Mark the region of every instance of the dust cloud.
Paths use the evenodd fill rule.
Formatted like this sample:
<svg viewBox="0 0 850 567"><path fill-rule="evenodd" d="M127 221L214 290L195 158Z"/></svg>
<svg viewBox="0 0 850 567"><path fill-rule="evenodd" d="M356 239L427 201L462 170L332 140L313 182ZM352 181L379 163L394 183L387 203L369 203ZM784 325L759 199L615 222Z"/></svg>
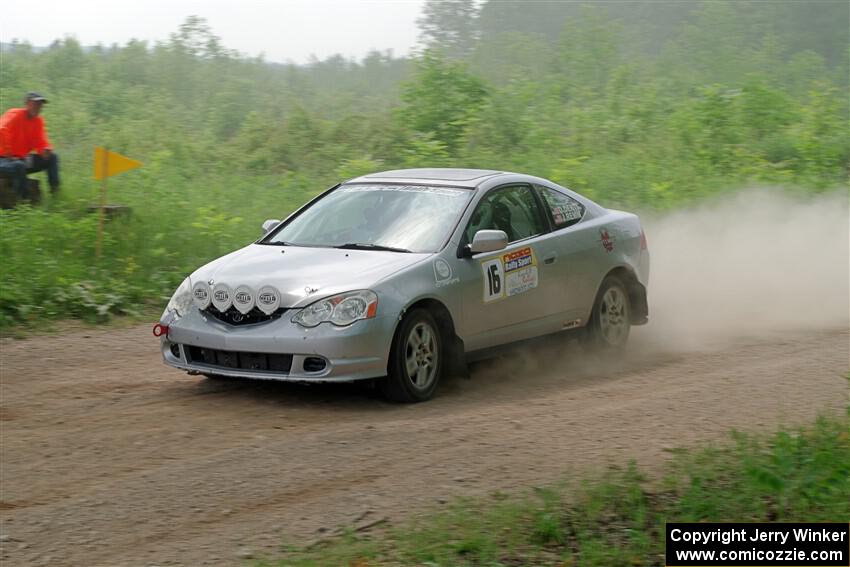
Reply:
<svg viewBox="0 0 850 567"><path fill-rule="evenodd" d="M720 197L715 202L653 218L642 216L651 255L651 269L649 290L650 324L633 330L635 346L643 345L674 352L712 348L749 338L766 338L790 331L825 329L847 329L850 324L850 233L847 191L813 196L796 196L778 189L760 188Z"/></svg>
<svg viewBox="0 0 850 567"><path fill-rule="evenodd" d="M529 342L507 356L477 365L474 374L492 381L510 381L512 375L534 376L543 381L559 379L566 366L573 380L650 367L669 356L721 349L741 343L780 340L793 346L794 337L806 332L848 329L850 322L850 207L847 192L800 196L778 189L760 188L721 196L712 202L662 215L641 214L651 256L649 291L650 322L645 326L633 327L628 350L625 357L605 357L584 350L574 341L565 342L560 334Z"/></svg>

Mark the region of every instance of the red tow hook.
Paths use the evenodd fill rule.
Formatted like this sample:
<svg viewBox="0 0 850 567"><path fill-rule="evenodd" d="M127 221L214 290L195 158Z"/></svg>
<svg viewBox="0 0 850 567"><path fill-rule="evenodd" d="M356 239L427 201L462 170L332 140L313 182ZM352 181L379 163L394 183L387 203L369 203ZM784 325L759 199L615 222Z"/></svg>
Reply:
<svg viewBox="0 0 850 567"><path fill-rule="evenodd" d="M156 337L167 336L169 329L168 325L163 325L158 323L153 326L153 335Z"/></svg>

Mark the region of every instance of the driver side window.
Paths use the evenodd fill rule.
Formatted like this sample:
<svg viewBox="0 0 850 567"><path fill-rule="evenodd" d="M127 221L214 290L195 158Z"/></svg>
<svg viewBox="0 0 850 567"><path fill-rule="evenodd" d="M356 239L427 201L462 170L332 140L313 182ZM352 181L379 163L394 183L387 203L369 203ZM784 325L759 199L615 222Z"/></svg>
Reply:
<svg viewBox="0 0 850 567"><path fill-rule="evenodd" d="M540 234L545 231L538 206L530 187L521 185L498 188L489 192L478 204L472 216L465 232L467 242L471 243L475 234L479 230L502 230L507 234L509 243L528 238Z"/></svg>

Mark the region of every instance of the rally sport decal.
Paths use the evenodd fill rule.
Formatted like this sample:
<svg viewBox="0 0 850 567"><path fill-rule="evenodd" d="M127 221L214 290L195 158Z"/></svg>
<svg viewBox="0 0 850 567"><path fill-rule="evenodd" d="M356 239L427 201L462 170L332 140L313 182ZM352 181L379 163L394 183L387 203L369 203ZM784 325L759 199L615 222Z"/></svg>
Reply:
<svg viewBox="0 0 850 567"><path fill-rule="evenodd" d="M483 301L486 303L525 292L538 286L538 273L536 260L532 247L525 247L482 262L483 280Z"/></svg>

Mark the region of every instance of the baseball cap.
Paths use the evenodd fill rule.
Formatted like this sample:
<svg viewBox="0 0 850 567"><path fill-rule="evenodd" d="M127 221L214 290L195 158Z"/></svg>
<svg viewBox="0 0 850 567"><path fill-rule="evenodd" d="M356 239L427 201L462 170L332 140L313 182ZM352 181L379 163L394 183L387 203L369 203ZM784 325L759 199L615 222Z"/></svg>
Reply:
<svg viewBox="0 0 850 567"><path fill-rule="evenodd" d="M30 100L38 102L48 103L48 100L40 93L35 91L31 91L26 94L25 100L30 102Z"/></svg>

